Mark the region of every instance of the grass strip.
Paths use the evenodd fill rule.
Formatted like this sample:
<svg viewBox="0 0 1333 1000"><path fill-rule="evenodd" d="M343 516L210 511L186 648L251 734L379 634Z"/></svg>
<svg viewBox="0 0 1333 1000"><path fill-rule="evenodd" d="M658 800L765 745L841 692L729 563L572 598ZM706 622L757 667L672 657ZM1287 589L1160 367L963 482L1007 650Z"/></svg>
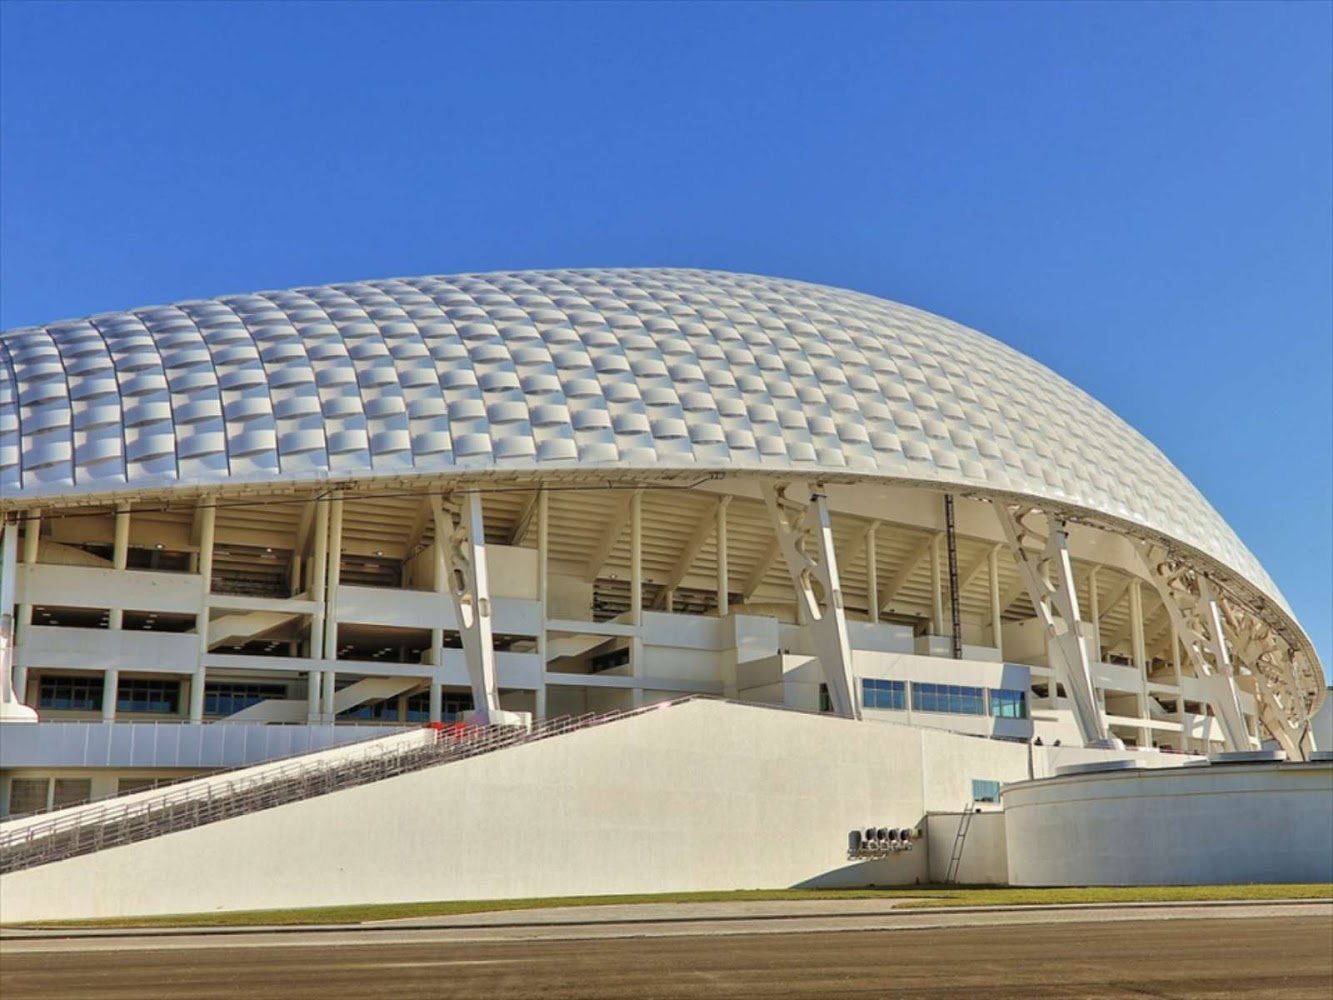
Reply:
<svg viewBox="0 0 1333 1000"><path fill-rule="evenodd" d="M124 928L281 926L361 923L402 919L582 906L760 901L881 899L895 902L903 908L1124 903L1293 900L1333 898L1333 884L1258 884L1254 885L1044 888L945 886L906 886L883 888L812 890L788 889L685 892L654 894L553 897L527 899L418 902L189 914L68 921L46 921L12 925L34 928Z"/></svg>

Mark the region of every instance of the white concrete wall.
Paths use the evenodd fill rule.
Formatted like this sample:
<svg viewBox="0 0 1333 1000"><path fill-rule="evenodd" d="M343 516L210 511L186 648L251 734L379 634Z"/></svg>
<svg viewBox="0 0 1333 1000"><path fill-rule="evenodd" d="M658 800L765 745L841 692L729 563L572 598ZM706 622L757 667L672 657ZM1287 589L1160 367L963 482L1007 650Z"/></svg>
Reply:
<svg viewBox="0 0 1333 1000"><path fill-rule="evenodd" d="M1333 688L1330 688L1320 709L1312 721L1312 733L1315 746L1317 750L1333 750Z"/></svg>
<svg viewBox="0 0 1333 1000"><path fill-rule="evenodd" d="M34 564L18 566L16 577L16 599L22 603L93 608L116 608L130 610L154 610L193 614L198 611L202 600L203 584L200 576L191 574L77 566Z"/></svg>
<svg viewBox="0 0 1333 1000"><path fill-rule="evenodd" d="M198 657L199 638L196 634L146 631L129 631L48 626L29 628L20 649L25 665L32 668L72 668L82 670L117 670L179 674L188 670Z"/></svg>
<svg viewBox="0 0 1333 1000"><path fill-rule="evenodd" d="M1071 775L1020 784L1003 789L1009 877L1015 885L1233 884L1255 882L1333 882L1333 763L1297 764L1250 763Z"/></svg>
<svg viewBox="0 0 1333 1000"><path fill-rule="evenodd" d="M1007 855L1004 814L997 808L973 813L964 835L959 866L953 881L963 885L1003 885L1007 883ZM961 812L931 813L926 821L930 882L944 883L949 874L948 870L959 828L965 816Z"/></svg>
<svg viewBox="0 0 1333 1000"><path fill-rule="evenodd" d="M875 862L847 860L847 833L866 826L919 827L932 801L957 805L970 793L970 778L1027 774L1027 747L963 736L717 702L695 701L622 721L64 862L6 875L0 881L0 921L423 900L825 885L908 884L929 876L928 844Z"/></svg>

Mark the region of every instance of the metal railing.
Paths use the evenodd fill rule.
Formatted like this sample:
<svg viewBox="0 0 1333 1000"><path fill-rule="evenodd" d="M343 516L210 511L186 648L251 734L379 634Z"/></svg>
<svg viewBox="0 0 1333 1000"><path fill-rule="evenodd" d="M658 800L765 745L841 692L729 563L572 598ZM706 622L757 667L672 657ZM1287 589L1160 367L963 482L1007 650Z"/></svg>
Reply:
<svg viewBox="0 0 1333 1000"><path fill-rule="evenodd" d="M78 808L69 815L52 814L51 820L0 833L0 874L29 868L387 779L415 771L614 722L692 700L695 695L633 709L542 720L527 726L455 726L439 730L435 742L415 747L368 748L359 758L312 762L296 759L283 767L228 781L187 781L163 790L161 794L142 793L130 802L109 802L101 809Z"/></svg>

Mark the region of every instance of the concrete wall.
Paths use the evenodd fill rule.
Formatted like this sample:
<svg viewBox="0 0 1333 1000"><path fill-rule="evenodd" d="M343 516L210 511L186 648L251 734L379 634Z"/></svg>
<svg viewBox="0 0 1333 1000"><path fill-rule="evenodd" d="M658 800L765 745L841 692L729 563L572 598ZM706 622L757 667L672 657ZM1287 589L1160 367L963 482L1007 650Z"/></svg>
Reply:
<svg viewBox="0 0 1333 1000"><path fill-rule="evenodd" d="M774 887L913 883L929 879L929 841L880 861L852 862L846 856L848 832L869 826L920 827L928 810L967 802L972 778L1026 778L1030 751L1025 746L888 724L866 725L828 717L721 702L693 701L627 720L3 877L0 881L0 921L421 900Z"/></svg>
<svg viewBox="0 0 1333 1000"><path fill-rule="evenodd" d="M1323 750L1333 750L1333 688L1329 688L1322 706L1312 721L1312 735L1316 749Z"/></svg>
<svg viewBox="0 0 1333 1000"><path fill-rule="evenodd" d="M1017 784L1003 789L1009 878L1015 885L1235 884L1253 882L1333 882L1333 763L1291 764L1247 763L1079 774Z"/></svg>
<svg viewBox="0 0 1333 1000"><path fill-rule="evenodd" d="M1007 885L1007 851L1004 814L995 807L985 811L973 813L963 839L959 867L953 881L965 885ZM960 825L966 815L961 812L929 814L926 825L930 882L944 883L948 877L948 870Z"/></svg>

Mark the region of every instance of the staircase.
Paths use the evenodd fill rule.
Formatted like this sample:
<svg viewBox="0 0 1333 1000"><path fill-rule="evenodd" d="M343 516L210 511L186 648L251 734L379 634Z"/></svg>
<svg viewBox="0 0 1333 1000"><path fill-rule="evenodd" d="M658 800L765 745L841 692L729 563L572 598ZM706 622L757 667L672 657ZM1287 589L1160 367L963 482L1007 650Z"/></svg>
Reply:
<svg viewBox="0 0 1333 1000"><path fill-rule="evenodd" d="M355 759L315 760L300 758L280 767L249 769L257 773L220 781L216 778L179 783L159 792L139 793L122 802L113 799L60 811L37 823L0 824L0 875L148 839L378 781L408 773L621 720L692 700L688 697L628 710L542 720L529 727L456 725L438 730L434 741L416 746L393 745L368 749Z"/></svg>

